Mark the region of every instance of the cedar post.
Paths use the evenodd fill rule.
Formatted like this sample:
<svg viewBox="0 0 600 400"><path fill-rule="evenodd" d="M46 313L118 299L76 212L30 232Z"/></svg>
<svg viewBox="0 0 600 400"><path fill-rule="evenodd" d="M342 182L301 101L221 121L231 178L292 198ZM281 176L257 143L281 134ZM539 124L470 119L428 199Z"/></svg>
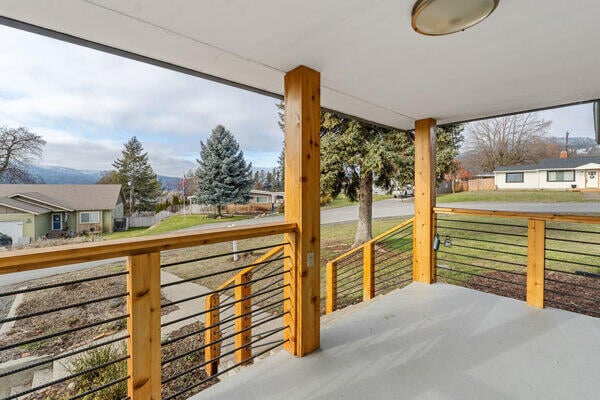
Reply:
<svg viewBox="0 0 600 400"><path fill-rule="evenodd" d="M126 265L128 273L127 278L127 287L129 295L127 299L127 307L129 315L127 326L129 335L127 368L129 377L128 382L128 395L131 400L161 400L161 334L160 329L161 307L160 276L160 253L155 252L127 257Z"/></svg>
<svg viewBox="0 0 600 400"><path fill-rule="evenodd" d="M336 310L337 296L337 262L332 261L326 264L326 313L328 314Z"/></svg>
<svg viewBox="0 0 600 400"><path fill-rule="evenodd" d="M284 293L289 300L284 303L286 313L284 320L285 325L291 327L285 331L284 338L288 340L285 344L285 348L294 355L301 356L308 354L320 347L320 206L319 198L320 188L320 76L318 72L303 66L299 66L285 75L284 84L285 128L285 221L297 223L297 234L286 234L285 241L291 244L285 248L286 259L285 264L288 271Z"/></svg>
<svg viewBox="0 0 600 400"><path fill-rule="evenodd" d="M252 336L251 323L252 315L248 314L251 310L251 299L246 298L251 295L251 285L246 283L250 280L249 276L252 272L240 273L235 277L235 284L236 286L234 290L235 306L235 350L236 361L245 365L250 364L252 352L249 344Z"/></svg>
<svg viewBox="0 0 600 400"><path fill-rule="evenodd" d="M529 305L535 307L544 308L544 292L545 270L545 220L540 220L530 219L528 222L528 256L526 300Z"/></svg>
<svg viewBox="0 0 600 400"><path fill-rule="evenodd" d="M206 361L205 371L209 377L218 373L219 360L221 343L214 343L221 338L220 332L219 321L220 319L218 306L220 302L219 293L214 293L205 297L205 310L207 311L205 319L205 326L209 328L205 332L205 343L208 347L205 348L205 363Z"/></svg>
<svg viewBox="0 0 600 400"><path fill-rule="evenodd" d="M363 245L363 301L367 301L373 298L375 294L375 263L374 242L370 241Z"/></svg>
<svg viewBox="0 0 600 400"><path fill-rule="evenodd" d="M414 246L413 253L413 281L431 284L434 280L434 265L433 240L435 232L433 209L436 203L435 193L436 181L436 165L435 161L436 143L436 121L432 118L415 121L415 170L414 227L413 242Z"/></svg>

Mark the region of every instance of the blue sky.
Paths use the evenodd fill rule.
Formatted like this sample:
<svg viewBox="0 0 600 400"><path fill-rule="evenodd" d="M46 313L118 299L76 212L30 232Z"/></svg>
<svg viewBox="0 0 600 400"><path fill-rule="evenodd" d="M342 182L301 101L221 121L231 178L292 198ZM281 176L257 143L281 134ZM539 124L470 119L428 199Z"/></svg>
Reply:
<svg viewBox="0 0 600 400"><path fill-rule="evenodd" d="M277 124L276 100L271 98L115 56L6 27L0 27L0 125L25 126L44 137L47 142L41 164L86 169L106 170L120 153L123 143L135 134L142 141L155 171L161 175L180 176L188 169L195 167L195 159L199 157L200 141L205 141L214 125L223 124L236 136L247 159L257 167L273 167L281 150L283 136ZM574 136L594 137L591 104L541 112L540 116L553 122L550 134L562 137L567 129Z"/></svg>

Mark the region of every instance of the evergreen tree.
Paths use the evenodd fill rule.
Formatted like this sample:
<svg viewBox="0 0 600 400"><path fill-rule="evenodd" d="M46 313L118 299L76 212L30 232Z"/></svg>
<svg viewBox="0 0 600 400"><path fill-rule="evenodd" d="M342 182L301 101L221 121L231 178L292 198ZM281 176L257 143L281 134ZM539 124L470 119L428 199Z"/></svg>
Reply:
<svg viewBox="0 0 600 400"><path fill-rule="evenodd" d="M122 185L125 198L126 213L132 214L136 211L149 211L155 209L156 199L162 193L161 184L148 161L148 153L144 151L141 143L135 136L124 144L124 150L122 150L122 157L114 161L112 165L116 170L116 181Z"/></svg>
<svg viewBox="0 0 600 400"><path fill-rule="evenodd" d="M243 154L235 137L220 124L212 132L206 143L201 142L200 159L197 160L199 166L196 172L198 187L197 195L201 203L217 205L219 217L222 215L222 206L228 203L246 203L249 199L249 193L253 183L251 168L251 164L246 164Z"/></svg>

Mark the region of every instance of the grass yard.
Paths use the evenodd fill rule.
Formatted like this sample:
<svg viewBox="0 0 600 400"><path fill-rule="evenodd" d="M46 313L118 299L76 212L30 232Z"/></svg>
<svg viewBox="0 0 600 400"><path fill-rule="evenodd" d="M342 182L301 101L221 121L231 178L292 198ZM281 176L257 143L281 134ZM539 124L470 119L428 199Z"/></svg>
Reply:
<svg viewBox="0 0 600 400"><path fill-rule="evenodd" d="M116 232L102 236L107 240L113 239L130 238L151 235L155 235L179 230L195 226L215 223L232 222L249 218L249 216L238 215L229 217L224 217L220 219L208 218L203 215L176 215L166 219L151 227L147 228L131 228L125 232Z"/></svg>
<svg viewBox="0 0 600 400"><path fill-rule="evenodd" d="M581 192L561 191L526 191L508 190L506 191L471 191L440 195L436 198L438 203L469 202L580 202L585 201Z"/></svg>
<svg viewBox="0 0 600 400"><path fill-rule="evenodd" d="M350 206L354 205L358 205L358 202L351 202L348 198L341 194L328 205L321 207L326 209L331 208L336 208ZM374 194L373 199L374 202L384 200L390 199L394 196L390 195L386 195Z"/></svg>

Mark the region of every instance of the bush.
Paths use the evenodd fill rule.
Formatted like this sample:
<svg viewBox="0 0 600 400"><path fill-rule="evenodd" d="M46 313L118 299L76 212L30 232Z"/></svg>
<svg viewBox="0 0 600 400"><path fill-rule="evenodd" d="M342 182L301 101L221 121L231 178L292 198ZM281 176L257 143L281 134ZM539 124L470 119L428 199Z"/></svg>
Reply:
<svg viewBox="0 0 600 400"><path fill-rule="evenodd" d="M326 195L321 197L320 200L320 204L321 206L325 206L329 204L333 201L333 197L332 199L331 195L328 194Z"/></svg>
<svg viewBox="0 0 600 400"><path fill-rule="evenodd" d="M278 213L283 214L285 211L285 205L286 204L283 203L279 204L278 209Z"/></svg>
<svg viewBox="0 0 600 400"><path fill-rule="evenodd" d="M73 379L73 385L66 397L71 397L127 376L127 368L126 361L122 361L107 366L101 369L85 373ZM73 361L66 368L70 374L76 374L106 363L116 360L126 355L126 350L124 345L107 345L84 353ZM127 397L127 382L124 381L82 398L85 400L119 400Z"/></svg>

